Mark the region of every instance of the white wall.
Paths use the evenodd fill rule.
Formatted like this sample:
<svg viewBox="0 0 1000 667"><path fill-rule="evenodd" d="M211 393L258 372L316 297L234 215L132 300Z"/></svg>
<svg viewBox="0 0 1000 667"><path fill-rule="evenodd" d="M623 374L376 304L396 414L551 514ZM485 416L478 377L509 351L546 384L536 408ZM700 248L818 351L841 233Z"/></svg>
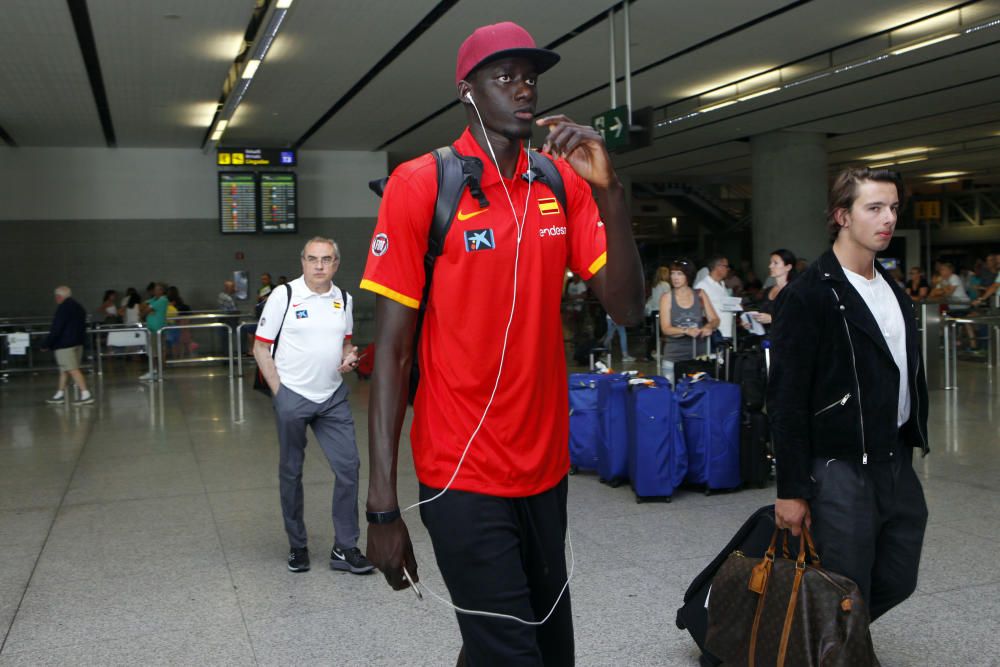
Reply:
<svg viewBox="0 0 1000 667"><path fill-rule="evenodd" d="M217 219L218 214L215 154L193 149L93 148L1 148L0 156L0 221L77 220ZM300 218L373 217L377 215L378 200L367 188L367 181L387 173L387 158L384 152L350 151L300 151L298 169Z"/></svg>

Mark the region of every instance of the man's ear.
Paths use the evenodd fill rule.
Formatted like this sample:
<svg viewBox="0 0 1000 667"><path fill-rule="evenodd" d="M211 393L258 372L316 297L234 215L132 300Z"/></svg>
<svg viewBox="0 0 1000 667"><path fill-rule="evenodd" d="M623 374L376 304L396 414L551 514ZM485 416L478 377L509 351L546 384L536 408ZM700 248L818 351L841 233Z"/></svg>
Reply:
<svg viewBox="0 0 1000 667"><path fill-rule="evenodd" d="M460 80L457 85L459 99L462 103L467 104L471 103L472 89L471 84L465 80Z"/></svg>
<svg viewBox="0 0 1000 667"><path fill-rule="evenodd" d="M840 207L842 208L837 208L834 212L834 219L841 228L845 228L849 227L849 223L848 212L846 208Z"/></svg>

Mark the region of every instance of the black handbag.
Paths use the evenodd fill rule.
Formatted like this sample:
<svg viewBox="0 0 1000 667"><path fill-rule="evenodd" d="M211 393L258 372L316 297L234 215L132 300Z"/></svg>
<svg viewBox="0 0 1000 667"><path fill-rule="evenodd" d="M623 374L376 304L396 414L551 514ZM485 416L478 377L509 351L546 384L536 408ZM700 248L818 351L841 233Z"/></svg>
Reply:
<svg viewBox="0 0 1000 667"><path fill-rule="evenodd" d="M259 367L255 370L253 389L270 398L273 394ZM286 306L279 329L271 348L271 355L272 359L275 357L281 333L291 300L291 289L290 285L286 283L285 285L287 296Z"/></svg>

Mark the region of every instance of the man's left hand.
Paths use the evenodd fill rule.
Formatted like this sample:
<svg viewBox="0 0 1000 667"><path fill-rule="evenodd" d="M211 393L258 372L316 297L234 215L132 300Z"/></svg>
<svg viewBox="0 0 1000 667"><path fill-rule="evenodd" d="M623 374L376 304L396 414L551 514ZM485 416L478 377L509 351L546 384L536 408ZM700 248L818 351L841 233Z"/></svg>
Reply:
<svg viewBox="0 0 1000 667"><path fill-rule="evenodd" d="M338 372L343 373L351 372L357 367L359 359L357 354L358 348L353 346L344 354L341 366L338 368Z"/></svg>
<svg viewBox="0 0 1000 667"><path fill-rule="evenodd" d="M574 170L592 186L600 188L607 188L616 183L617 179L604 141L600 134L592 127L575 123L565 115L556 115L536 119L536 125L548 128L549 132L542 150L554 157L566 159Z"/></svg>

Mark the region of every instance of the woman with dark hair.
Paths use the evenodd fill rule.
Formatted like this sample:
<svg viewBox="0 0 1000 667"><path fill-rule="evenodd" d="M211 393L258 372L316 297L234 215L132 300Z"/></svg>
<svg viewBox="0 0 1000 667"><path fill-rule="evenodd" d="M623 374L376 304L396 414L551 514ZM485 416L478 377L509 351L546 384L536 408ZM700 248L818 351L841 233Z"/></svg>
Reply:
<svg viewBox="0 0 1000 667"><path fill-rule="evenodd" d="M142 299L135 287L128 287L125 296L123 298L118 313L124 323L128 325L137 325L141 323L140 310L140 306Z"/></svg>
<svg viewBox="0 0 1000 667"><path fill-rule="evenodd" d="M116 305L118 294L114 289L105 291L102 303L99 309L99 312L103 319L103 323L108 324L116 324L122 321L118 313L117 304Z"/></svg>
<svg viewBox="0 0 1000 667"><path fill-rule="evenodd" d="M763 325L768 326L772 323L776 300L782 290L797 274L795 268L797 260L794 254L786 249L777 249L770 254L769 271L770 276L775 279L775 284L764 294L764 298L758 303L756 311L749 311L748 315ZM741 319L741 324L745 329L749 329L749 325Z"/></svg>
<svg viewBox="0 0 1000 667"><path fill-rule="evenodd" d="M695 343L691 339L709 338L721 321L704 291L692 289L695 272L693 264L685 259L679 259L670 264L670 273L671 291L661 296L659 310L661 333L667 337L663 345L662 364L663 374L673 382L673 362L691 359L696 356L695 347L699 347L699 353L708 347L704 345Z"/></svg>

